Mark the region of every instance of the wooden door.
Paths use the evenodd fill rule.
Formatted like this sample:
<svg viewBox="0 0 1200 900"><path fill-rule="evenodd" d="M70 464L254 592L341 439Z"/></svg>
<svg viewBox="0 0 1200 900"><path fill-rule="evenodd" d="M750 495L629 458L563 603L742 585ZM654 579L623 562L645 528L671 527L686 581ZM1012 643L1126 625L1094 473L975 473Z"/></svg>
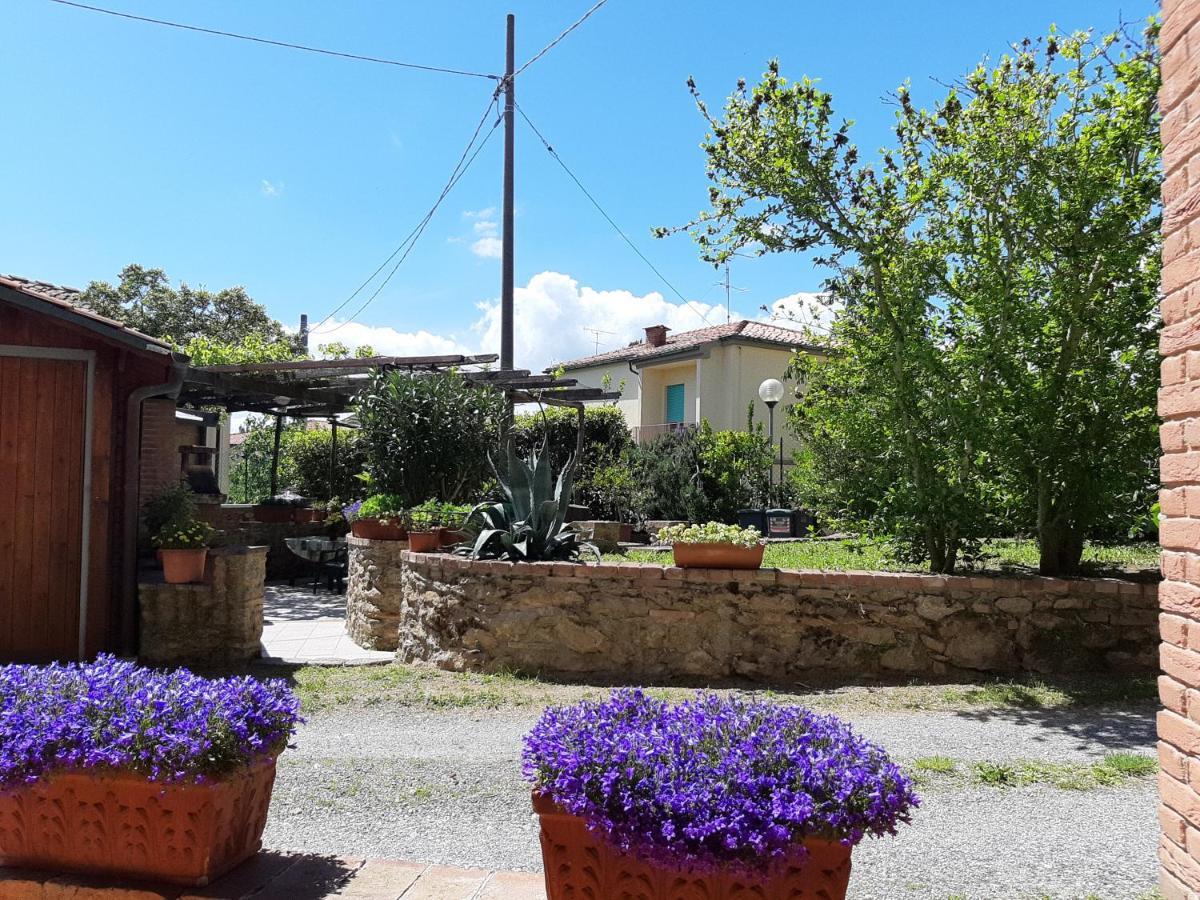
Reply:
<svg viewBox="0 0 1200 900"><path fill-rule="evenodd" d="M0 662L23 662L78 658L81 608L85 601L84 511L86 432L88 416L88 362L83 359L8 356L0 349Z"/></svg>

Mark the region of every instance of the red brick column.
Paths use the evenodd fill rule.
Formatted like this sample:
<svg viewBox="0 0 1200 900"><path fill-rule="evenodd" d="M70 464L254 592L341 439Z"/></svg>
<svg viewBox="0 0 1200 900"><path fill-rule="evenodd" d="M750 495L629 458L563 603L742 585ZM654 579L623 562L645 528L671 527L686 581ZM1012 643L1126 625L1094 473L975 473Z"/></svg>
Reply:
<svg viewBox="0 0 1200 900"><path fill-rule="evenodd" d="M1159 408L1162 418L1162 508L1163 582L1160 589L1161 666L1160 693L1165 708L1159 714L1161 861L1160 886L1167 900L1200 897L1200 0L1164 0L1162 38L1164 55L1161 99L1164 154L1164 207L1162 377Z"/></svg>
<svg viewBox="0 0 1200 900"><path fill-rule="evenodd" d="M140 482L139 487L141 502L145 503L164 491L178 485L181 478L179 444L175 421L175 401L160 398L144 400L142 406Z"/></svg>

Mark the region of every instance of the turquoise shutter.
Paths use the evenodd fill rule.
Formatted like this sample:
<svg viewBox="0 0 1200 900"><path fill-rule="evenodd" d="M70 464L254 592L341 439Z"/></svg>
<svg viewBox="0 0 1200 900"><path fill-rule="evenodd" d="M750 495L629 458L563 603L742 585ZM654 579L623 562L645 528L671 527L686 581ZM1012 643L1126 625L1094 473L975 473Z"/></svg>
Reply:
<svg viewBox="0 0 1200 900"><path fill-rule="evenodd" d="M685 384L674 384L666 386L666 422L671 423L680 423L684 421L685 399Z"/></svg>

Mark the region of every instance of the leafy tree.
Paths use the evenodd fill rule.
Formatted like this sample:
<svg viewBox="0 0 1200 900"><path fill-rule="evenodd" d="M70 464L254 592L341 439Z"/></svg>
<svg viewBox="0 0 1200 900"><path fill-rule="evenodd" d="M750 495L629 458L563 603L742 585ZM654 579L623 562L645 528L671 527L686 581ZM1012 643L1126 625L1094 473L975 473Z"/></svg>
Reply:
<svg viewBox="0 0 1200 900"><path fill-rule="evenodd" d="M371 345L360 345L351 350L347 345L341 342L332 342L318 345L318 351L325 357L331 359L345 359L352 356L357 359L371 358L377 354Z"/></svg>
<svg viewBox="0 0 1200 900"><path fill-rule="evenodd" d="M829 299L845 304L832 329L833 355L795 363L808 385L806 400L793 408L791 422L806 443L798 478L816 500L873 529L896 533L936 571L951 572L960 553L1009 511L1037 527L1045 573L1077 567L1083 539L1117 501L1146 488L1153 417L1154 284L1157 280L1157 50L1153 25L1144 47L1119 48L1116 34L1094 41L1086 34L1022 44L990 69L981 65L930 112L914 108L906 86L897 92L896 143L875 165L861 163L847 122L835 123L831 97L807 79L789 84L773 61L758 87L738 86L718 120L696 99L712 130L705 141L712 210L690 226L705 258L717 264L744 247L761 253L817 250L818 262L832 268Z"/></svg>
<svg viewBox="0 0 1200 900"><path fill-rule="evenodd" d="M273 450L275 421L273 416L248 416L244 426L246 436L241 443L233 447L230 456L230 496L234 502L257 503L270 495L270 475ZM296 435L302 434L306 425L301 421L286 419L281 437L278 470L278 487L280 491L295 486L297 480L294 463L289 448Z"/></svg>
<svg viewBox="0 0 1200 900"><path fill-rule="evenodd" d="M287 443L287 454L290 460L290 471L294 473L291 487L302 496L327 500L335 497L344 501L361 499L367 495L366 484L357 476L364 471L366 463L365 446L356 430L338 428L336 461L332 487L330 483L329 464L333 431L329 428L316 428L295 433Z"/></svg>
<svg viewBox="0 0 1200 900"><path fill-rule="evenodd" d="M473 386L458 373L408 374L393 370L376 372L360 393L355 404L372 490L400 495L410 507L432 498L449 503L474 499L491 474L486 454L498 446L500 429L507 416L507 404L502 393L489 388Z"/></svg>
<svg viewBox="0 0 1200 900"><path fill-rule="evenodd" d="M285 340L285 332L280 324L269 316L263 306L253 301L241 286L227 288L215 293L183 283L174 289L164 271L132 264L123 268L117 285L95 280L81 293L80 302L88 308L156 337L171 340L182 346L199 337L235 346L250 334L258 334L268 343Z"/></svg>
<svg viewBox="0 0 1200 900"><path fill-rule="evenodd" d="M232 343L225 342L206 336L195 336L182 347L182 351L190 357L191 364L197 366L246 364L283 361L303 358L298 349L289 339L271 340L259 333L251 333Z"/></svg>
<svg viewBox="0 0 1200 900"><path fill-rule="evenodd" d="M1161 171L1157 95L1160 85L1156 23L1139 47L1114 33L1095 40L1085 33L1024 42L990 69L979 65L932 113L914 109L905 91L900 94L903 118L936 147L929 178L940 186L929 228L945 246L947 262L942 289L951 301L954 340L964 371L974 371L987 431L982 441L1037 531L1043 575L1077 570L1085 538L1136 496L1145 510L1152 501L1158 445L1156 411Z"/></svg>

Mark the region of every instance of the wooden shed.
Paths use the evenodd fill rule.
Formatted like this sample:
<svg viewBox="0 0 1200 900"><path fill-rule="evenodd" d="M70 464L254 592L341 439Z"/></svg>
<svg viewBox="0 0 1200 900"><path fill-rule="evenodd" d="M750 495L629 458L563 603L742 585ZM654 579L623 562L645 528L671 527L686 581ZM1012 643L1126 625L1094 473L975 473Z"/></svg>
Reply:
<svg viewBox="0 0 1200 900"><path fill-rule="evenodd" d="M142 403L148 399L178 394L187 362L164 343L76 305L78 291L10 276L0 276L0 662L89 658L102 651L131 653L136 650L136 559L139 455Z"/></svg>

